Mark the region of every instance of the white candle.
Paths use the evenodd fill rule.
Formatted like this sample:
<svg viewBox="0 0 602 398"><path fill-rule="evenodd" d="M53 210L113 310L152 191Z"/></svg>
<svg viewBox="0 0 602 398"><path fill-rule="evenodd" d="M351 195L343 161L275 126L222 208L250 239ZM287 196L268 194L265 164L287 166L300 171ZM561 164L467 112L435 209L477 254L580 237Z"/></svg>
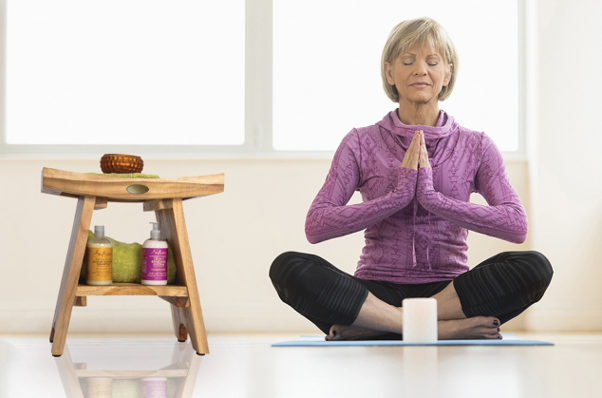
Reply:
<svg viewBox="0 0 602 398"><path fill-rule="evenodd" d="M404 342L415 343L432 343L438 341L437 316L437 301L433 298L409 298L403 300L402 304L403 322L403 332L402 337Z"/></svg>

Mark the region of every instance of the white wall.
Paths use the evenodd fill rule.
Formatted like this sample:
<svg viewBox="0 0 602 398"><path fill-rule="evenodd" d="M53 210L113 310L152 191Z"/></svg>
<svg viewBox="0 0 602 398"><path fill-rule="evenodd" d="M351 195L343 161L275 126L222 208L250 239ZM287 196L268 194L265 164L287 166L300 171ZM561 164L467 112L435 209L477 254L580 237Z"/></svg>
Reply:
<svg viewBox="0 0 602 398"><path fill-rule="evenodd" d="M600 122L600 94L602 90L602 75L599 70L602 63L602 30L599 25L602 18L602 4L599 0L553 1L539 1L538 94L538 107L533 109L538 127L534 141L539 141L535 155L538 162L532 162L534 202L533 246L548 255L555 269L555 275L547 294L539 305L532 310L527 327L534 330L602 330L602 267L602 167L599 159L602 152L602 128Z"/></svg>
<svg viewBox="0 0 602 398"><path fill-rule="evenodd" d="M527 205L531 221L530 238L525 244L517 246L474 234L469 235L471 265L490 255L506 249L537 249L549 257L557 272L544 299L513 323L513 327L539 331L578 330L602 330L602 299L600 258L602 254L602 169L597 159L602 150L602 132L598 122L597 98L602 89L601 58L602 34L598 24L602 17L602 3L598 0L542 0L537 11L539 46L535 49L540 63L533 64L537 102L528 107L530 141L539 145L530 149L531 162L508 161L509 176ZM253 331L314 330L308 323L279 301L270 284L267 274L270 263L276 255L285 250L310 251L324 256L347 271L352 271L362 244L361 233L312 246L305 241L303 230L305 212L323 180L329 163L325 160L152 160L145 160L145 171L167 177L203 175L224 172L226 176L226 193L185 202L185 210L206 325L209 331ZM0 158L1 259L0 266L0 332L49 332L75 208L75 200L40 194L40 173L43 166L79 172L99 171L97 159L22 159ZM73 313L70 331L113 331L134 332L170 330L168 304L156 298L92 298L86 308L76 308ZM105 224L109 235L125 242L146 240L152 214L142 212L139 205L110 204L109 208L95 213L93 223Z"/></svg>

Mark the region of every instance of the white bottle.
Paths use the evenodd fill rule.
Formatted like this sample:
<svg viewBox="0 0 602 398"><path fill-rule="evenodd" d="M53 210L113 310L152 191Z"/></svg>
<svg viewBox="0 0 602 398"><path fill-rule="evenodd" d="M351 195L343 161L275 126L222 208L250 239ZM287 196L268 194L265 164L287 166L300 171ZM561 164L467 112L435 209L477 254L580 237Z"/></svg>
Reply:
<svg viewBox="0 0 602 398"><path fill-rule="evenodd" d="M150 234L150 239L146 240L143 245L143 251L141 273L141 283L144 285L167 285L167 270L168 246L166 241L161 240L161 233L159 229L159 223L155 222L151 222L153 225L153 229Z"/></svg>

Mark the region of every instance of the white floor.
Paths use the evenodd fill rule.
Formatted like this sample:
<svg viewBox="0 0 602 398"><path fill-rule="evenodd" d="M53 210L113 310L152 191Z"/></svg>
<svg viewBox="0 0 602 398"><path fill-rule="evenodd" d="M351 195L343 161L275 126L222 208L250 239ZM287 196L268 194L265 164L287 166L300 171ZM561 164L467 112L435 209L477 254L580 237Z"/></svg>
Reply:
<svg viewBox="0 0 602 398"><path fill-rule="evenodd" d="M573 398L602 397L602 334L562 335L516 334L520 337L554 342L555 346L533 346L375 347L270 347L272 343L298 337L290 335L209 335L210 354L202 357L193 352L188 343L179 343L169 336L139 337L69 337L63 357L55 358L50 354L50 345L45 336L0 336L0 398L59 397L161 397L248 398L263 397L362 397L366 398L401 397L480 397L537 398L569 397Z"/></svg>

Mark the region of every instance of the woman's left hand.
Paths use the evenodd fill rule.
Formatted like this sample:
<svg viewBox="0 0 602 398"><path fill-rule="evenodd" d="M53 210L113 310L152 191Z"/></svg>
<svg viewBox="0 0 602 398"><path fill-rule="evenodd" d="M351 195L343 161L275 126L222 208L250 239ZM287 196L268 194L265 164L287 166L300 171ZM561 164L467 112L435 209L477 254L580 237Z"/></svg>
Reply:
<svg viewBox="0 0 602 398"><path fill-rule="evenodd" d="M419 161L419 168L429 168L431 167L425 142L424 133L423 131L420 131L420 140Z"/></svg>

